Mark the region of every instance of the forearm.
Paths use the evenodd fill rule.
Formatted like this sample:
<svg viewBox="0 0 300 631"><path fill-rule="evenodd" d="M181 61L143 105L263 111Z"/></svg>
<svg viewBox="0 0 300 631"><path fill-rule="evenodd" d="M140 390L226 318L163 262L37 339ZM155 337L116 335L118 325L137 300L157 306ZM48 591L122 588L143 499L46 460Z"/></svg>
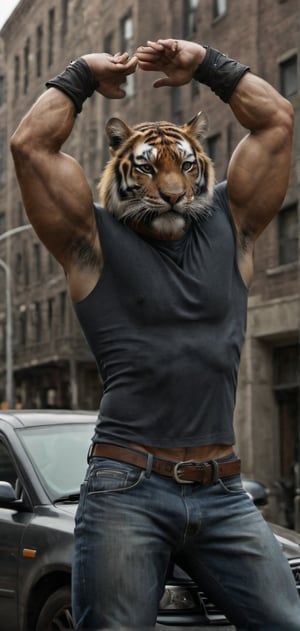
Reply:
<svg viewBox="0 0 300 631"><path fill-rule="evenodd" d="M97 86L91 70L88 65L83 59L79 58L67 66L64 71L46 83L48 91L40 97L28 114L23 120L12 140L12 151L16 145L24 150L30 150L37 149L41 151L59 151L62 145L71 133L75 119L75 115L81 112L84 101L92 95Z"/></svg>
<svg viewBox="0 0 300 631"><path fill-rule="evenodd" d="M243 127L251 131L265 129L282 124L291 108L290 104L269 84L261 78L250 72L250 67L228 57L219 51L209 47L206 54L194 73L194 79L206 84L225 102L229 103L237 119Z"/></svg>
<svg viewBox="0 0 300 631"><path fill-rule="evenodd" d="M290 102L287 100L268 83L261 78L249 72L243 76L233 93L229 101L229 104L235 116L241 125L250 131L255 132L273 129L271 128L290 126L293 118L293 111Z"/></svg>

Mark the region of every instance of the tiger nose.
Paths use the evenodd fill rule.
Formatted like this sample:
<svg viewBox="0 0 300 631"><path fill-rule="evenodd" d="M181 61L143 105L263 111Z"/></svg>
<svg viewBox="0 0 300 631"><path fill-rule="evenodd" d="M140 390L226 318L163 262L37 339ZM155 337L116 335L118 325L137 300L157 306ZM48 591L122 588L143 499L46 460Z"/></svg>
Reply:
<svg viewBox="0 0 300 631"><path fill-rule="evenodd" d="M184 197L184 193L183 191L177 192L164 192L160 191L160 197L171 206L173 206L177 203Z"/></svg>

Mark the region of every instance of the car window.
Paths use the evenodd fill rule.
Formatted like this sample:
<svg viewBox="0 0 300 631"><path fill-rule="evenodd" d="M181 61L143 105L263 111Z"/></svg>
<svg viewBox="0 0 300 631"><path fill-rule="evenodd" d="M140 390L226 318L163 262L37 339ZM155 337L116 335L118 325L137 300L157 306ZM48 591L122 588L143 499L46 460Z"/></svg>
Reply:
<svg viewBox="0 0 300 631"><path fill-rule="evenodd" d="M18 434L37 474L44 488L52 501L66 495L78 494L87 466L87 453L94 430L94 423L77 424L72 424L31 427L18 430Z"/></svg>
<svg viewBox="0 0 300 631"><path fill-rule="evenodd" d="M5 444L0 439L0 481L4 481L9 483L15 488L17 477L17 473L9 452Z"/></svg>

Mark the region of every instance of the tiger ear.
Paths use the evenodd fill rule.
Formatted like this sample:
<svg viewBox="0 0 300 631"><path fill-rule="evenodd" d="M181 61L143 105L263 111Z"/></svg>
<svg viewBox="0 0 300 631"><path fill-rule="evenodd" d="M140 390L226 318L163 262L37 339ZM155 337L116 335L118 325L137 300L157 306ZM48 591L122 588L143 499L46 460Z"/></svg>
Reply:
<svg viewBox="0 0 300 631"><path fill-rule="evenodd" d="M183 126L185 130L193 136L199 141L202 139L205 133L208 129L208 120L207 116L204 112L200 111L187 123Z"/></svg>
<svg viewBox="0 0 300 631"><path fill-rule="evenodd" d="M109 119L105 127L106 132L109 142L109 144L113 152L120 148L125 141L131 136L133 132L130 127L128 127L126 123L118 118L114 117Z"/></svg>

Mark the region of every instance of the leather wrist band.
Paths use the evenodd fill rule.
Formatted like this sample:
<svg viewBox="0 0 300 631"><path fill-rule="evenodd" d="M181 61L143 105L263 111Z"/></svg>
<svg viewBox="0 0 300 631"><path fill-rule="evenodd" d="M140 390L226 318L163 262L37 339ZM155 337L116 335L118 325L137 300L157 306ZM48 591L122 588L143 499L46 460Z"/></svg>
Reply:
<svg viewBox="0 0 300 631"><path fill-rule="evenodd" d="M207 50L206 55L203 61L198 67L194 73L193 78L198 81L209 86L224 102L228 102L238 83L244 74L250 70L249 66L244 65L233 59L229 58L221 52L208 46L204 46Z"/></svg>
<svg viewBox="0 0 300 631"><path fill-rule="evenodd" d="M77 114L81 112L83 103L86 99L92 95L96 88L97 84L89 67L85 60L79 57L78 59L70 63L63 72L46 82L46 88L54 87L65 93L74 103Z"/></svg>

